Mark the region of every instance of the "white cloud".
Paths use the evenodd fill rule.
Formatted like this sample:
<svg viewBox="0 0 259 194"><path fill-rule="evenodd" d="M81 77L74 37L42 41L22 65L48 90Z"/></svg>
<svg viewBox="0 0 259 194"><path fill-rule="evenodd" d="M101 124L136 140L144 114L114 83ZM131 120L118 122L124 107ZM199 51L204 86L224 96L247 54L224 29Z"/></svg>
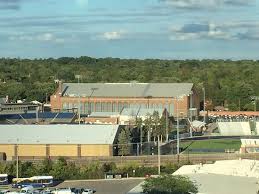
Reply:
<svg viewBox="0 0 259 194"><path fill-rule="evenodd" d="M44 33L40 34L36 34L38 35L32 34L34 35L19 34L12 36L9 37L9 40L15 41L14 40L26 41L30 41L47 42L52 42L61 43L65 42L65 39L56 37L54 34L50 33Z"/></svg>
<svg viewBox="0 0 259 194"><path fill-rule="evenodd" d="M168 5L176 8L185 9L198 9L217 8L223 6L244 6L251 5L255 4L255 0L161 0L159 1L163 2Z"/></svg>
<svg viewBox="0 0 259 194"><path fill-rule="evenodd" d="M97 39L110 40L119 40L125 38L126 32L127 31L121 30L117 31L104 32L103 34L97 36Z"/></svg>
<svg viewBox="0 0 259 194"><path fill-rule="evenodd" d="M41 34L37 36L37 40L42 41L53 41L55 38L53 34L51 33L43 33L45 34Z"/></svg>
<svg viewBox="0 0 259 194"><path fill-rule="evenodd" d="M173 6L177 8L195 8L210 7L214 7L219 5L220 3L221 5L221 0L164 0L166 4L171 5L169 6Z"/></svg>

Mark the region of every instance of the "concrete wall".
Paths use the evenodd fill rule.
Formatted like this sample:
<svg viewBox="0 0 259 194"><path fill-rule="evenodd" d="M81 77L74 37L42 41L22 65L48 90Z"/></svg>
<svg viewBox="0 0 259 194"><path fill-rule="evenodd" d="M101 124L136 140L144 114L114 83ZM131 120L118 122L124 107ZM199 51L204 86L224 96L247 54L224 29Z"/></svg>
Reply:
<svg viewBox="0 0 259 194"><path fill-rule="evenodd" d="M81 154L82 158L84 156L111 156L113 155L112 150L112 146L108 145L81 145Z"/></svg>
<svg viewBox="0 0 259 194"><path fill-rule="evenodd" d="M99 156L110 156L114 155L112 150L113 146L111 145L79 145L75 144L69 145L19 145L17 146L13 144L9 144L11 145L0 145L0 152L2 152L6 153L7 159L7 160L11 160L14 157L16 157L16 153L18 153L18 156L25 157L55 157L62 156L72 157Z"/></svg>
<svg viewBox="0 0 259 194"><path fill-rule="evenodd" d="M15 145L0 145L0 152L2 152L6 153L7 160L11 160L12 156L16 155L15 154Z"/></svg>
<svg viewBox="0 0 259 194"><path fill-rule="evenodd" d="M19 145L17 150L18 156L46 156L46 145Z"/></svg>
<svg viewBox="0 0 259 194"><path fill-rule="evenodd" d="M49 155L52 156L78 156L78 146L76 145L49 145Z"/></svg>

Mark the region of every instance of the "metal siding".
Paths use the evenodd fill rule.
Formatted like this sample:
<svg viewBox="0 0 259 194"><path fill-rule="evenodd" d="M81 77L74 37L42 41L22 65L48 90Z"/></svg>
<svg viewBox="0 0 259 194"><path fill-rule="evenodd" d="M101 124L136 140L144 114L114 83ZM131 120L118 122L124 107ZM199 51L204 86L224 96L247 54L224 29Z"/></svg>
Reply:
<svg viewBox="0 0 259 194"><path fill-rule="evenodd" d="M115 137L118 129L118 125L0 125L0 144L61 144L112 144Z"/></svg>
<svg viewBox="0 0 259 194"><path fill-rule="evenodd" d="M144 97L148 96L157 97L177 97L183 95L187 95L191 92L193 85L192 83L137 83L133 84L129 83L78 83L80 84L74 83L63 83L63 88L67 88L65 92L64 91L64 96L74 96L79 95L83 96L102 97ZM92 88L99 88L96 90L92 94Z"/></svg>

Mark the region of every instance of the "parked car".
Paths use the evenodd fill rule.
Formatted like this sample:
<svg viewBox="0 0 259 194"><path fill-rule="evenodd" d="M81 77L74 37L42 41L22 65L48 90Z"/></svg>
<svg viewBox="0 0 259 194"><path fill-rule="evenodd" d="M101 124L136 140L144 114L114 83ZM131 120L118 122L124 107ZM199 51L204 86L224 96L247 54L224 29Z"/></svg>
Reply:
<svg viewBox="0 0 259 194"><path fill-rule="evenodd" d="M95 190L86 188L72 188L71 190L76 194L92 194L96 192Z"/></svg>
<svg viewBox="0 0 259 194"><path fill-rule="evenodd" d="M59 188L57 189L53 191L52 190L52 194L76 194L71 190L73 189L67 188Z"/></svg>
<svg viewBox="0 0 259 194"><path fill-rule="evenodd" d="M27 187L23 187L20 192L21 193L28 194L29 193L33 193L35 189L34 188L33 186L25 186Z"/></svg>
<svg viewBox="0 0 259 194"><path fill-rule="evenodd" d="M0 194L5 194L11 191L7 190L0 190Z"/></svg>

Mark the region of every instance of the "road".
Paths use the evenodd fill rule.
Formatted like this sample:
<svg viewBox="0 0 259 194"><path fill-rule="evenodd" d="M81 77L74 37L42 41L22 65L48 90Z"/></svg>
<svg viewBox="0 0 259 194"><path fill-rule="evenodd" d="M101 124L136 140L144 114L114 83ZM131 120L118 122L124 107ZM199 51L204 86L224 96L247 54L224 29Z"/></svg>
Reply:
<svg viewBox="0 0 259 194"><path fill-rule="evenodd" d="M76 187L93 188L97 191L96 192L95 194L125 194L141 182L144 180L142 179L132 179L128 178L130 179L124 179L104 180L94 180L66 181L58 185L59 188L72 187Z"/></svg>

